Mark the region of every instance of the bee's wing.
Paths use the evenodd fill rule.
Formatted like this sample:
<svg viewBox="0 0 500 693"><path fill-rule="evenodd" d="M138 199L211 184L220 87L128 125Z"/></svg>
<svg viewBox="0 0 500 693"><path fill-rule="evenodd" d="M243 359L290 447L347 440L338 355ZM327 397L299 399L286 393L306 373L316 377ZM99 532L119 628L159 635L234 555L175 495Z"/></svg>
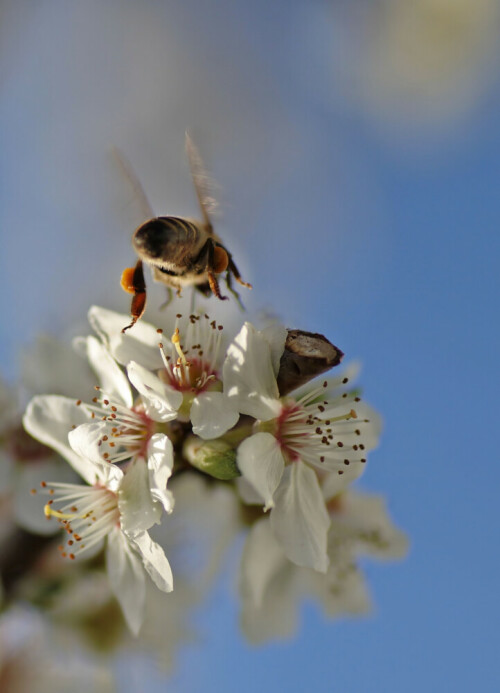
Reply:
<svg viewBox="0 0 500 693"><path fill-rule="evenodd" d="M192 177L203 218L208 230L212 233L212 225L210 217L216 211L218 204L214 193L215 189L215 185L205 168L201 157L195 145L188 132L186 132L185 139L185 146L189 162Z"/></svg>
<svg viewBox="0 0 500 693"><path fill-rule="evenodd" d="M119 167L123 176L127 179L132 189L143 218L143 221L154 218L156 216L143 188L130 163L119 149L115 147L112 147L112 155Z"/></svg>

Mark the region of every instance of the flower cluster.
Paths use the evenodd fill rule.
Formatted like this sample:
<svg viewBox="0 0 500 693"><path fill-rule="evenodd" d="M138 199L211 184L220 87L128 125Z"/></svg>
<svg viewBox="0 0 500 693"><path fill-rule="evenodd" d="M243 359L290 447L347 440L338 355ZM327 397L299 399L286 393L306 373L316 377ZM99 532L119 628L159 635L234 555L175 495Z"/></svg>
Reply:
<svg viewBox="0 0 500 693"><path fill-rule="evenodd" d="M290 332L278 324L259 330L247 321L232 339L227 339L222 326L205 314L177 315L167 331L140 321L127 333L121 332L127 317L96 306L89 311L89 320L97 335L75 339L75 350L85 355L98 380L93 398L87 402L60 395L38 395L31 400L24 416L24 427L32 436L61 455L85 483L78 484L46 479L31 493L45 497L44 516L64 530L67 539L59 547L62 557L74 560L104 550L110 588L116 597L131 631L137 635L144 619L148 575L163 593L174 590L174 575L164 549L168 542L153 540L156 524L167 531L175 526L176 504L175 477L202 475L226 481L251 528L242 563L243 620L254 619L267 599L268 587L277 567L285 563L292 572L310 571L325 586L340 569L339 552L331 548L339 540L337 508L346 506L350 484L364 472L368 452L376 446L380 429L378 417L350 385L355 369L315 382L309 374L297 381L286 357ZM316 339L334 349L321 335L311 335L309 341ZM322 373L341 359L337 350L338 359L315 371ZM355 549L343 550L354 561Z"/></svg>

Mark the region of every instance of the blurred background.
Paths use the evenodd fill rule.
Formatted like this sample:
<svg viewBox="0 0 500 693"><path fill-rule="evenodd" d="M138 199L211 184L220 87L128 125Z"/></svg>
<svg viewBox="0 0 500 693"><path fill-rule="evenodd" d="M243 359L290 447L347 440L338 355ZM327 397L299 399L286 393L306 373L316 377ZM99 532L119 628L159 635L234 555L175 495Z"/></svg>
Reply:
<svg viewBox="0 0 500 693"><path fill-rule="evenodd" d="M409 535L411 546L407 560L392 564L366 563L365 572L375 606L369 617L328 621L312 603L304 603L296 638L255 647L240 637L234 573L228 568L194 616L198 636L181 650L168 677L146 656L118 656L109 664L123 691L270 691L367 692L499 690L497 634L500 602L496 596L500 537L500 464L494 436L498 426L498 316L500 109L500 0L277 0L91 1L83 2L4 0L0 5L1 294L3 298L0 353L1 377L14 384L20 373L20 356L41 332L60 337L87 332L86 311L93 302L127 313L130 299L118 287L122 269L135 263L129 240L141 214L110 153L117 145L132 163L157 214L198 215L184 149L184 132L189 129L220 189L221 218L216 227L254 291L241 293L250 314L274 312L289 326L322 333L363 366L361 381L365 398L381 412L385 422L382 444L372 456L359 488L383 494L395 523ZM160 305L164 292L148 278L150 307Z"/></svg>

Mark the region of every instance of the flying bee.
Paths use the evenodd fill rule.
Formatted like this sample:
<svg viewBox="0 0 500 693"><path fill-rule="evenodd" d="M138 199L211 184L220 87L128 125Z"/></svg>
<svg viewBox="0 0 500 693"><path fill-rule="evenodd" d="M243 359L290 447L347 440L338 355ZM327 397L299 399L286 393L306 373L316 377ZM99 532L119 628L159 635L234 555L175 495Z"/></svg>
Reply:
<svg viewBox="0 0 500 693"><path fill-rule="evenodd" d="M211 191L210 179L205 170L200 156L190 137L186 132L186 149L193 181L202 216L201 221L171 216L155 217L142 187L132 170L123 157L115 151L119 164L133 186L144 212L148 219L135 230L132 239L132 245L139 258L134 268L126 268L122 274L121 285L124 290L133 294L131 309L132 322L124 328L123 332L132 327L143 315L146 304L146 288L142 263L150 264L155 280L166 285L168 293L167 305L172 298L172 289L176 290L178 297L184 287L191 286L206 296L213 294L220 300L228 300L221 293L217 276L224 272L227 289L232 293L240 304L239 296L232 286L232 276L242 285L252 289L251 284L243 281L231 254L214 231L210 216L216 204Z"/></svg>

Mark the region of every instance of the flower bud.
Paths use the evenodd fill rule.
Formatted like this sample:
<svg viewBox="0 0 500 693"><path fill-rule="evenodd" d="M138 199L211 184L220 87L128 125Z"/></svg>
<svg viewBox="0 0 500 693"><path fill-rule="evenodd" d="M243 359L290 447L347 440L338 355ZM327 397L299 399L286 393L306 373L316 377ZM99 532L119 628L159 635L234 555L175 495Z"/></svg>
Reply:
<svg viewBox="0 0 500 693"><path fill-rule="evenodd" d="M230 444L220 439L206 441L193 435L186 440L183 449L184 456L189 463L202 472L220 480L230 480L240 475L236 462L236 451Z"/></svg>

